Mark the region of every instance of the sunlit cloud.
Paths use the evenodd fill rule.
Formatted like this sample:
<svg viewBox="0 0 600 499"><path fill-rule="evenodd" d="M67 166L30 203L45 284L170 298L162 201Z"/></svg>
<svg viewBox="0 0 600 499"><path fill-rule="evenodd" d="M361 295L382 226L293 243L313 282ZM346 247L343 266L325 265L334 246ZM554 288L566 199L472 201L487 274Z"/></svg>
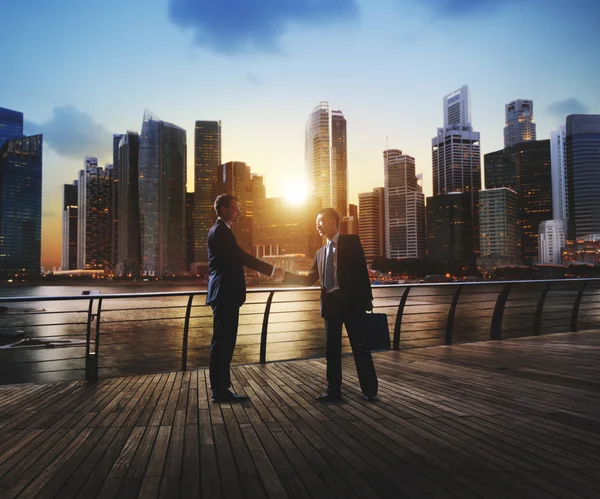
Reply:
<svg viewBox="0 0 600 499"><path fill-rule="evenodd" d="M88 156L104 156L109 149L113 134L103 125L94 121L92 117L87 113L80 111L72 105L53 108L53 117L42 123L36 123L25 120L25 131L27 135L44 134L44 145L52 148L55 152L64 157L81 158Z"/></svg>
<svg viewBox="0 0 600 499"><path fill-rule="evenodd" d="M269 53L278 51L281 36L286 32L290 24L297 23L319 26L324 26L359 18L356 0L328 0L324 1L304 0L169 0L169 15L172 22L181 27L192 31L194 35L194 42L198 45L219 53L229 54L249 52Z"/></svg>

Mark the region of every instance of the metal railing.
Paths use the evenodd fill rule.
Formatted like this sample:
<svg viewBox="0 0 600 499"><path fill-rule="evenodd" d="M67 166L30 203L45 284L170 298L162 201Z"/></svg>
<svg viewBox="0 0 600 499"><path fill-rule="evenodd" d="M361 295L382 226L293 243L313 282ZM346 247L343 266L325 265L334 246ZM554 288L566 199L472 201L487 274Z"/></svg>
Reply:
<svg viewBox="0 0 600 499"><path fill-rule="evenodd" d="M0 297L0 336L21 329L28 339L15 346L0 348L0 383L78 379L96 380L100 376L206 367L212 332L212 311L204 302L205 291L108 294L70 296ZM373 286L375 312L387 313L393 350L509 338L600 327L600 279L568 279L562 280L380 285ZM262 362L320 356L324 354L324 328L319 312L320 288L291 288L248 289L248 301L241 309L238 345L234 362ZM349 351L349 342L344 339L344 351Z"/></svg>

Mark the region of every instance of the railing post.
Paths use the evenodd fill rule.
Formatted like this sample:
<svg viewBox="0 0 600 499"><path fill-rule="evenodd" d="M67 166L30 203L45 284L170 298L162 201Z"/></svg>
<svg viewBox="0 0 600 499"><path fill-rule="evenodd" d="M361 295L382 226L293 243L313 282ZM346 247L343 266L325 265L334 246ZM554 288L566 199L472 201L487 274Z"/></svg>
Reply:
<svg viewBox="0 0 600 499"><path fill-rule="evenodd" d="M552 284L551 282L547 282L542 292L538 301L533 327L533 332L534 336L539 336L541 328L541 322L544 304L546 296Z"/></svg>
<svg viewBox="0 0 600 499"><path fill-rule="evenodd" d="M452 345L453 328L454 322L455 313L459 298L461 292L464 286L462 284L457 286L457 289L454 294L450 307L448 315L445 336L445 345Z"/></svg>
<svg viewBox="0 0 600 499"><path fill-rule="evenodd" d="M89 381L94 382L98 380L99 356L99 341L100 333L101 311L102 298L98 298L98 305L96 314L93 313L93 307L94 299L91 297L88 312L86 338L86 362L85 366L86 374L86 380ZM96 317L96 329L94 341L94 352L91 351L91 325L94 319Z"/></svg>
<svg viewBox="0 0 600 499"><path fill-rule="evenodd" d="M95 370L91 356L91 325L93 321L94 317L93 310L93 304L94 300L92 297L89 302L87 321L86 336L85 368L86 380L91 381L96 381L93 378L93 374Z"/></svg>
<svg viewBox="0 0 600 499"><path fill-rule="evenodd" d="M490 333L490 340L501 340L501 333L503 316L506 304L512 285L511 283L507 283L504 287L498 296L495 306L491 324Z"/></svg>
<svg viewBox="0 0 600 499"><path fill-rule="evenodd" d="M192 293L188 300L184 325L183 337L182 354L182 371L186 371L187 369L188 344L189 334L189 327L192 304L194 297Z"/></svg>
<svg viewBox="0 0 600 499"><path fill-rule="evenodd" d="M265 365L266 361L266 351L267 337L268 323L271 306L273 298L275 291L271 291L267 300L264 313L262 330L261 334L260 353L260 363Z"/></svg>
<svg viewBox="0 0 600 499"><path fill-rule="evenodd" d="M589 281L584 281L577 294L572 311L571 318L571 328L570 328L572 332L578 332L578 316L581 303L585 289Z"/></svg>
<svg viewBox="0 0 600 499"><path fill-rule="evenodd" d="M411 287L407 286L402 296L398 307L395 324L394 330L393 345L393 350L399 350L401 327L403 313L405 306Z"/></svg>
<svg viewBox="0 0 600 499"><path fill-rule="evenodd" d="M99 367L99 355L100 333L101 316L102 302L102 298L99 298L98 303L96 317L96 326L95 349L95 366L94 381L97 381L98 377Z"/></svg>

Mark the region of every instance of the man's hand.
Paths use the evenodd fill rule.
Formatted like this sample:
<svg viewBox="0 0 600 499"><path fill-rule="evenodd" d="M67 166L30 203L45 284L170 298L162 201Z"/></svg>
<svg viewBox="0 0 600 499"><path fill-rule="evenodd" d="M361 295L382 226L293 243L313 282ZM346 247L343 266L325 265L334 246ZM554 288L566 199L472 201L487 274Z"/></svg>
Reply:
<svg viewBox="0 0 600 499"><path fill-rule="evenodd" d="M275 272L273 276L276 281L281 282L282 282L285 276L285 271L283 268L278 266L278 267L275 268Z"/></svg>

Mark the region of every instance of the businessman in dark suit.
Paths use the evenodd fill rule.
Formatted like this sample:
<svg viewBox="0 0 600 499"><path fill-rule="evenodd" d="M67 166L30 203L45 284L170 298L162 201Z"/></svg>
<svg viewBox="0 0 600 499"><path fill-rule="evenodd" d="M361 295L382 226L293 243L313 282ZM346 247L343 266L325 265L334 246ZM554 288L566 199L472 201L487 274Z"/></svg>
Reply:
<svg viewBox="0 0 600 499"><path fill-rule="evenodd" d="M211 305L213 314L213 335L211 343L209 370L213 402L229 402L246 400L244 396L238 395L230 391L230 366L236 342L240 308L246 299L246 290L244 270L245 266L264 274L277 276L281 269L275 271L274 267L257 259L240 248L230 226L239 220L240 210L238 201L233 195L221 194L216 199L214 205L218 218L208 235L209 283L206 303Z"/></svg>
<svg viewBox="0 0 600 499"><path fill-rule="evenodd" d="M365 346L363 326L366 310L372 310L373 297L365 258L360 239L355 235L343 235L338 232L339 216L333 208L326 208L319 212L316 219L316 228L320 235L327 237L327 244L317 251L313 266L306 277L285 272L284 283L310 285L319 280L321 284L321 314L325 321L326 341L327 376L328 387L326 393L317 398L322 401L336 401L341 399L342 365L341 359L342 325L346 327L356 365L361 388L366 400L372 401L376 400L378 385L377 377L370 350Z"/></svg>

